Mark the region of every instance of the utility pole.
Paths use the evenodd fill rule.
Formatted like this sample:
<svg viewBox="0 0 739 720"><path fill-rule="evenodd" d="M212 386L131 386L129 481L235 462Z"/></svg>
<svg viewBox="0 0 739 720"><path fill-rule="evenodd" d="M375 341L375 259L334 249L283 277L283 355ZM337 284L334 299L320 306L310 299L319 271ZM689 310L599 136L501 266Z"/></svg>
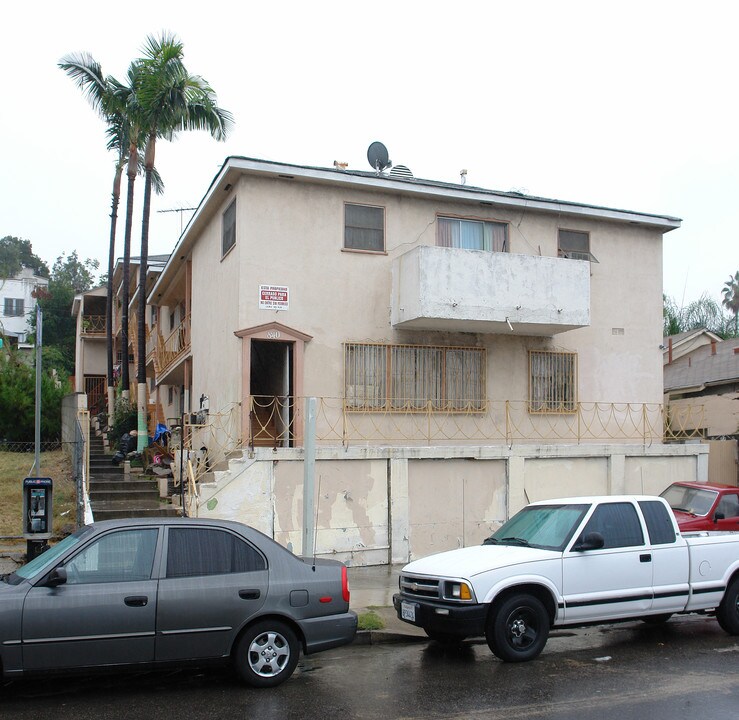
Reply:
<svg viewBox="0 0 739 720"><path fill-rule="evenodd" d="M35 360L36 366L35 381L35 448L34 471L35 477L40 477L40 450L41 406L41 389L42 367L42 331L43 315L38 302L36 308L36 355Z"/></svg>

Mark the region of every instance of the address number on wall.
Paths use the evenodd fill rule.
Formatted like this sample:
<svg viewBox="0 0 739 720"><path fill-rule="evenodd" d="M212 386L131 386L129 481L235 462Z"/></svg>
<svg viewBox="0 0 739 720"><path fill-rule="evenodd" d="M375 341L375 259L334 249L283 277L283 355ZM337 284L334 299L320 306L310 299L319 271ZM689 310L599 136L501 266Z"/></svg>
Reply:
<svg viewBox="0 0 739 720"><path fill-rule="evenodd" d="M266 336L269 339L279 339L281 335L280 336L280 331L276 330L269 330L271 331L267 331Z"/></svg>

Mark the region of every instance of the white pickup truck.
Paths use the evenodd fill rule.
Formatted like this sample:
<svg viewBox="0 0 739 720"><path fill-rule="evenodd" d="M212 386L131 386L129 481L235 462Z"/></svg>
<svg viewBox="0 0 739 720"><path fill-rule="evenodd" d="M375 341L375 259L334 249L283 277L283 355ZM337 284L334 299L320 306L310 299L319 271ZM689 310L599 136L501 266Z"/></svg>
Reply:
<svg viewBox="0 0 739 720"><path fill-rule="evenodd" d="M636 619L657 623L666 621L673 613L712 612L725 632L739 636L739 533L702 532L681 534L669 506L662 498L647 496L608 496L559 499L534 503L521 510L480 546L461 548L414 561L404 567L399 578L400 591L393 599L398 618L424 629L430 638L443 642L458 642L465 638L484 635L492 652L504 661L517 662L535 659L545 647L550 628Z"/></svg>

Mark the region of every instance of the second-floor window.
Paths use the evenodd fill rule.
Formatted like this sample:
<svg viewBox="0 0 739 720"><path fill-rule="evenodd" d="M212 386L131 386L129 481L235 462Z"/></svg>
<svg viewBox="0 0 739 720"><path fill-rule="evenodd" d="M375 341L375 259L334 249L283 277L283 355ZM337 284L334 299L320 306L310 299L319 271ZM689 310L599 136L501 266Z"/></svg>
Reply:
<svg viewBox="0 0 739 720"><path fill-rule="evenodd" d="M558 256L572 259L587 260L593 262L598 262L590 251L590 238L587 232L560 229L558 235Z"/></svg>
<svg viewBox="0 0 739 720"><path fill-rule="evenodd" d="M346 203L345 212L344 249L361 250L373 252L385 252L385 211L383 207L352 204Z"/></svg>
<svg viewBox="0 0 739 720"><path fill-rule="evenodd" d="M442 247L499 252L508 252L508 224L502 223L454 218L439 217L437 223L437 245Z"/></svg>
<svg viewBox="0 0 739 720"><path fill-rule="evenodd" d="M530 351L529 356L530 377L529 382L529 413L568 413L575 412L577 408L577 354L570 352L542 351Z"/></svg>
<svg viewBox="0 0 739 720"><path fill-rule="evenodd" d="M23 298L18 299L12 298L4 298L4 313L5 317L19 317L24 315L24 302Z"/></svg>
<svg viewBox="0 0 739 720"><path fill-rule="evenodd" d="M222 257L235 245L236 240L235 231L236 209L236 200L234 199L224 213L222 221Z"/></svg>
<svg viewBox="0 0 739 720"><path fill-rule="evenodd" d="M484 410L486 354L485 348L424 346L361 343L345 343L345 402L348 410L365 412L374 411L389 411L478 412Z"/></svg>

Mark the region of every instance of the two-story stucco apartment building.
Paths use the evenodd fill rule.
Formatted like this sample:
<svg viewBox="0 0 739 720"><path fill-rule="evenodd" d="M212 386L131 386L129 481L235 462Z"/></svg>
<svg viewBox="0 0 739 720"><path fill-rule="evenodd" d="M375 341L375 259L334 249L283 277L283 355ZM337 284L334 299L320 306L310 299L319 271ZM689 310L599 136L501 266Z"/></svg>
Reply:
<svg viewBox="0 0 739 720"><path fill-rule="evenodd" d="M203 476L191 512L240 519L300 549L305 397L317 397L316 550L358 564L397 561L464 544L474 544L529 500L582 493L659 492L673 480L705 476L706 450L696 445L662 445L662 236L681 225L674 217L625 211L383 173L307 167L230 156L213 181L148 296L156 320L150 354L153 391L165 417L192 411L195 446L216 457L218 448L241 449L226 471Z"/></svg>

